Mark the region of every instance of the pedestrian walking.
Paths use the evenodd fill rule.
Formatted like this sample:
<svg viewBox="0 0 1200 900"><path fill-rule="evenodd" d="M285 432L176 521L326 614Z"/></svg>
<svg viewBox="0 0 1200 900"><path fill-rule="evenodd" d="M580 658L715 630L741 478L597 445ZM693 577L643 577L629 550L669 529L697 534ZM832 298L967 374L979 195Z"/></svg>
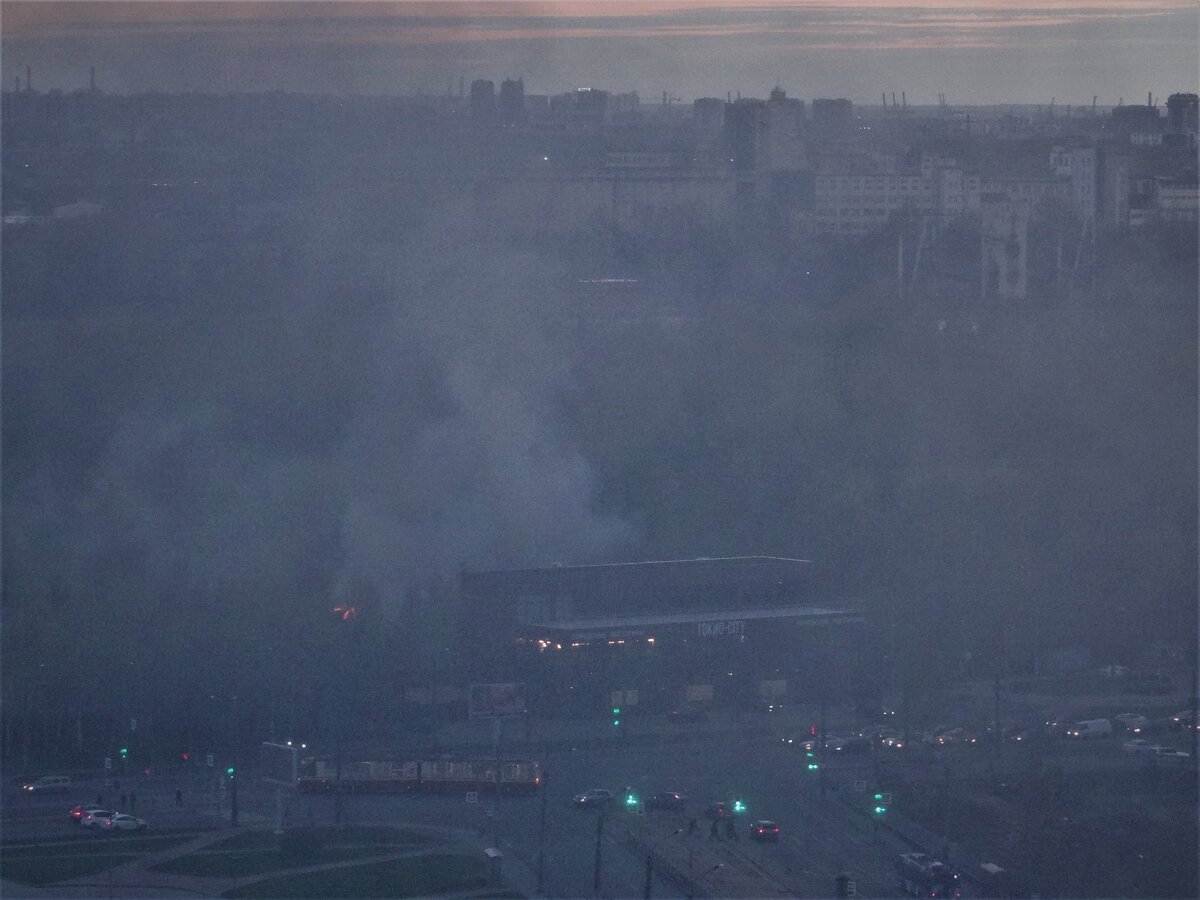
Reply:
<svg viewBox="0 0 1200 900"><path fill-rule="evenodd" d="M719 841L721 840L718 828L718 823L716 819L714 819L711 824L709 835L709 840L714 840Z"/></svg>
<svg viewBox="0 0 1200 900"><path fill-rule="evenodd" d="M103 804L103 798L102 794L97 794L96 805L101 807Z"/></svg>
<svg viewBox="0 0 1200 900"><path fill-rule="evenodd" d="M725 830L727 838L733 841L738 841L738 836L734 820L730 818L726 820Z"/></svg>
<svg viewBox="0 0 1200 900"><path fill-rule="evenodd" d="M688 824L687 833L690 837L696 834L698 830L698 825L697 821L695 817L691 817Z"/></svg>
<svg viewBox="0 0 1200 900"><path fill-rule="evenodd" d="M183 797L182 790L177 788L175 792L175 804L178 808L183 806Z"/></svg>
<svg viewBox="0 0 1200 900"><path fill-rule="evenodd" d="M122 809L127 808L127 796L123 791L120 796L120 806Z"/></svg>
<svg viewBox="0 0 1200 900"><path fill-rule="evenodd" d="M129 809L132 814L135 811L136 801L136 793L131 789L129 793Z"/></svg>

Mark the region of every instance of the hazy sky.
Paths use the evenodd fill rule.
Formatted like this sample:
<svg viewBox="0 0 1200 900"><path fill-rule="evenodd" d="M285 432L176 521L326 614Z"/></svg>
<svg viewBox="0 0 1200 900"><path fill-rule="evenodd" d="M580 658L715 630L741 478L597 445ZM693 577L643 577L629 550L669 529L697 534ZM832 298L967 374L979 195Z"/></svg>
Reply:
<svg viewBox="0 0 1200 900"><path fill-rule="evenodd" d="M1145 95L1197 89L1198 6L1191 0L805 0L682 0L667 3L593 2L516 4L483 2L253 3L4 2L0 6L5 87L32 65L35 89L84 87L94 64L100 88L118 93L151 90L443 93L460 79L524 77L528 92L553 92L583 85L638 92L649 102L667 91L685 100L732 91L761 97L776 82L798 97L845 96L860 102L876 102L882 91L907 92L910 103L932 103L941 92L953 103L1082 103L1144 102Z"/></svg>

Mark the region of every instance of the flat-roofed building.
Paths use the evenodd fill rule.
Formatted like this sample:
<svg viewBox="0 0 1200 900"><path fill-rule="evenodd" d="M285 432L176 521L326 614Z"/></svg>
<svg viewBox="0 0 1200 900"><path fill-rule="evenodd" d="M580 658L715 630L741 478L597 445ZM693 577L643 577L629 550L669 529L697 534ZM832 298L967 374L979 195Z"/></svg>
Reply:
<svg viewBox="0 0 1200 900"><path fill-rule="evenodd" d="M474 677L479 681L520 680L542 709L600 714L617 697L623 705L661 711L688 702L741 710L767 700L815 701L820 693L850 695L858 682L863 619L858 609L817 598L808 560L755 556L464 573L461 586L466 608L463 641L489 650L476 655Z"/></svg>

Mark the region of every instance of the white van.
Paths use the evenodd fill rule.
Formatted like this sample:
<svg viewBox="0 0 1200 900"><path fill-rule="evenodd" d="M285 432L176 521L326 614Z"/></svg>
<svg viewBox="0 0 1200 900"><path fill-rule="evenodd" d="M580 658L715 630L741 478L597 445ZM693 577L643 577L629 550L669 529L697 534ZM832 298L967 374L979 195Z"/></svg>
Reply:
<svg viewBox="0 0 1200 900"><path fill-rule="evenodd" d="M1077 722L1067 730L1067 735L1071 737L1082 738L1112 737L1113 729L1111 721L1107 719L1096 719Z"/></svg>
<svg viewBox="0 0 1200 900"><path fill-rule="evenodd" d="M71 787L71 782L68 776L55 775L57 776L44 776L23 785L22 789L28 793L67 793Z"/></svg>

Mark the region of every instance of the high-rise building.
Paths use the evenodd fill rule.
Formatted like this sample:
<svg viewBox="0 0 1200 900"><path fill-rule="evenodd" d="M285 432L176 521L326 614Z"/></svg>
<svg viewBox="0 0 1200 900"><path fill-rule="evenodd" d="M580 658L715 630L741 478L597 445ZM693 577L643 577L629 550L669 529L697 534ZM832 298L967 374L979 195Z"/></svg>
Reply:
<svg viewBox="0 0 1200 900"><path fill-rule="evenodd" d="M766 106L766 122L763 148L760 154L760 166L772 171L795 170L801 168L804 160L801 138L805 110L803 101L788 97L780 87L776 86L770 93Z"/></svg>
<svg viewBox="0 0 1200 900"><path fill-rule="evenodd" d="M1196 134L1200 129L1200 96L1193 93L1177 93L1169 96L1167 100L1167 131L1176 134Z"/></svg>
<svg viewBox="0 0 1200 900"><path fill-rule="evenodd" d="M491 80L477 79L471 82L470 97L470 111L473 119L483 122L494 119L496 108L495 86Z"/></svg>
<svg viewBox="0 0 1200 900"><path fill-rule="evenodd" d="M524 89L523 79L505 79L501 84L499 96L499 114L501 123L507 125L514 125L523 122L525 118Z"/></svg>
<svg viewBox="0 0 1200 900"><path fill-rule="evenodd" d="M812 122L814 127L827 131L834 131L848 129L853 119L853 106L852 101L845 99L814 99L812 105Z"/></svg>
<svg viewBox="0 0 1200 900"><path fill-rule="evenodd" d="M724 137L730 160L737 171L755 171L759 165L759 157L763 147L767 122L767 112L765 100L757 99L740 99L726 104L724 108Z"/></svg>

